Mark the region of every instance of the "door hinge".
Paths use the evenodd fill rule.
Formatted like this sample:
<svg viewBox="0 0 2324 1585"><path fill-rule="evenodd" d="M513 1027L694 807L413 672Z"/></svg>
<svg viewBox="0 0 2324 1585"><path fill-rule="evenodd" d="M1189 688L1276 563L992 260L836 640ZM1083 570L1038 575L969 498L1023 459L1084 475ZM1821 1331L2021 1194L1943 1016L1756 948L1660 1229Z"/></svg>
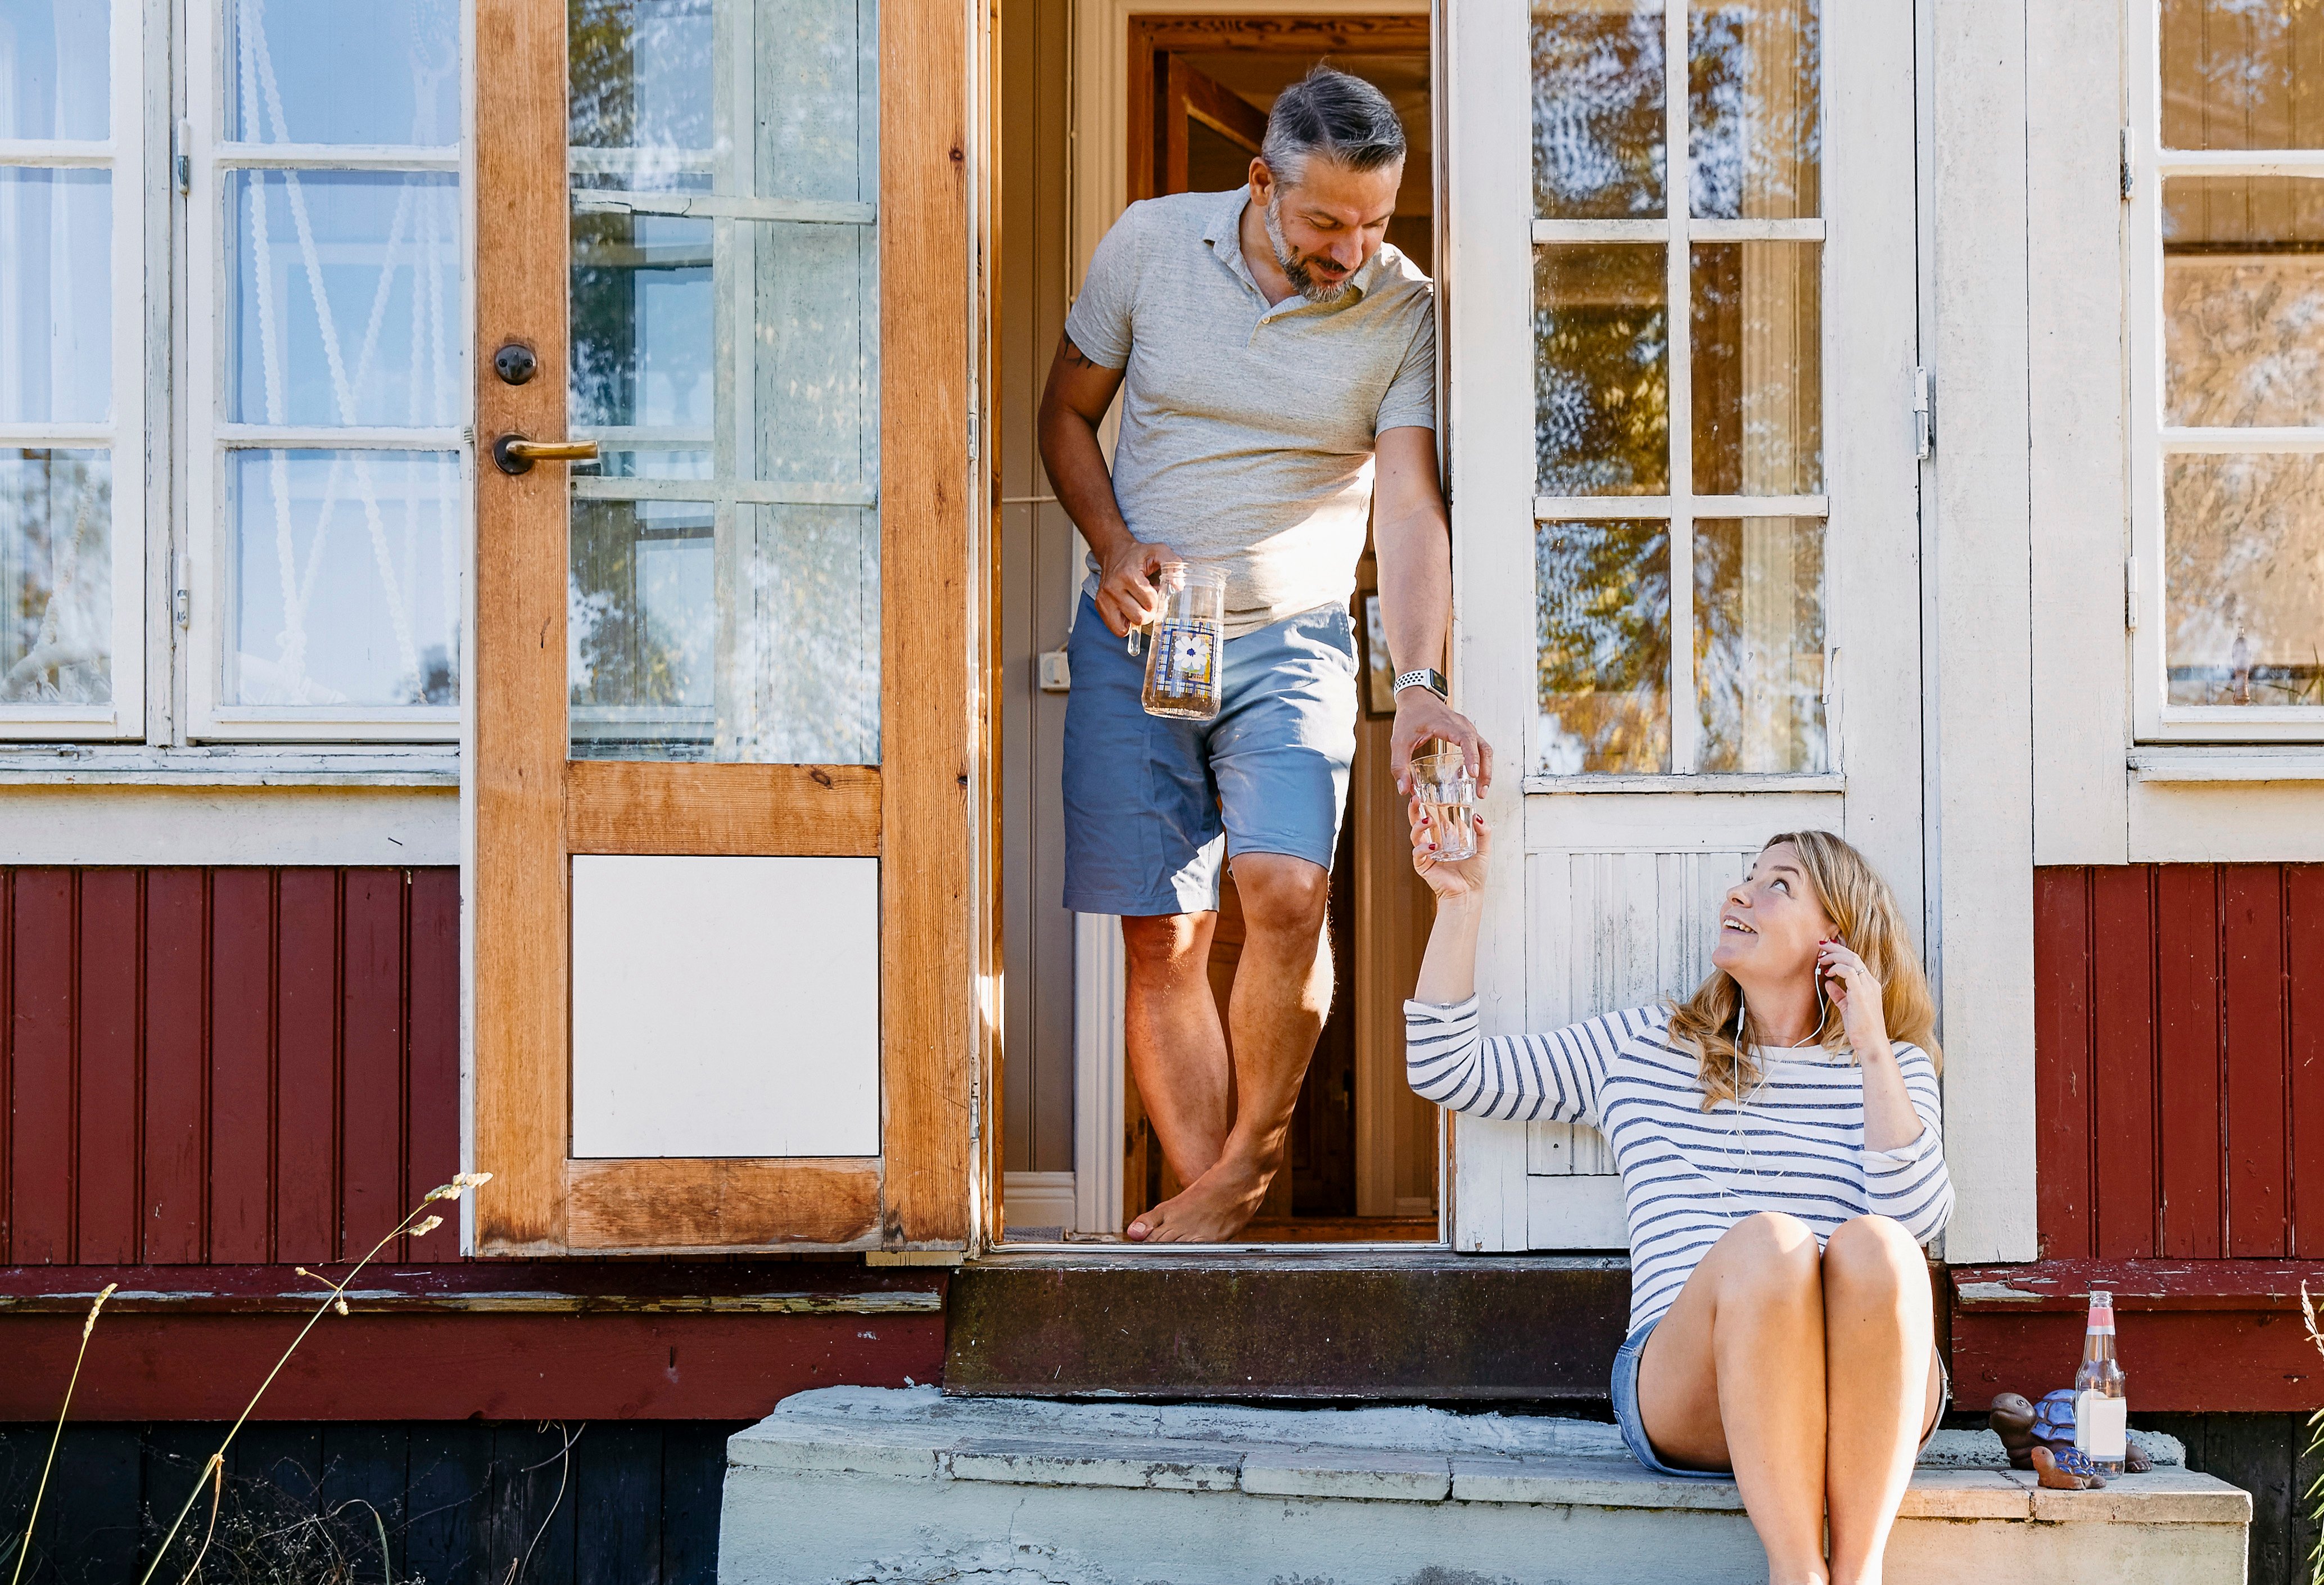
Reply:
<svg viewBox="0 0 2324 1585"><path fill-rule="evenodd" d="M968 416L966 438L968 460L973 464L980 460L981 428L980 414L973 408Z"/></svg>
<svg viewBox="0 0 2324 1585"><path fill-rule="evenodd" d="M2135 631L2138 623L2138 605L2139 602L2138 568L2137 558L2134 556L2125 561L2125 614L2126 630Z"/></svg>
<svg viewBox="0 0 2324 1585"><path fill-rule="evenodd" d="M190 592L188 588L180 587L174 591L172 605L173 618L177 626L182 629L189 626L190 613Z"/></svg>
<svg viewBox="0 0 2324 1585"><path fill-rule="evenodd" d="M1914 372L1914 411L1916 458L1925 460L1932 456L1935 438L1932 374L1926 367L1916 367Z"/></svg>
<svg viewBox="0 0 2324 1585"><path fill-rule="evenodd" d="M2126 125L2119 132L2119 193L2122 199L2128 200L2133 194L2135 180L2132 130Z"/></svg>
<svg viewBox="0 0 2324 1585"><path fill-rule="evenodd" d="M171 165L176 189L180 194L189 193L192 128L190 119L180 119L176 124L172 135Z"/></svg>

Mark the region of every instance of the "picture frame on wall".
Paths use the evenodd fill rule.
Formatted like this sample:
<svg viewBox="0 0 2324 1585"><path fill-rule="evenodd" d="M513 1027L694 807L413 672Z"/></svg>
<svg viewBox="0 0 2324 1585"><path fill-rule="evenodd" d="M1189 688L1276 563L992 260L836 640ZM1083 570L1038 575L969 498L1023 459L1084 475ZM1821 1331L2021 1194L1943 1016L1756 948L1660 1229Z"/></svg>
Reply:
<svg viewBox="0 0 2324 1585"><path fill-rule="evenodd" d="M1386 637L1379 592L1375 589L1363 589L1359 595L1358 636L1362 664L1363 704L1367 717L1388 720L1395 715L1394 668Z"/></svg>

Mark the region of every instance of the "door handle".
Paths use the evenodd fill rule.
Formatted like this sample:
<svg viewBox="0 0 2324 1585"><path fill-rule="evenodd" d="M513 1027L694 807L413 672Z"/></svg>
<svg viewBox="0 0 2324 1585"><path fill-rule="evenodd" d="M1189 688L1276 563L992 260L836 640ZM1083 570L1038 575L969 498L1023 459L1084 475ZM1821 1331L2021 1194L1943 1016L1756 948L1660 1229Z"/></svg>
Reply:
<svg viewBox="0 0 2324 1585"><path fill-rule="evenodd" d="M496 465L505 474L517 476L530 472L539 461L595 461L599 456L599 444L595 440L536 441L512 433L502 436L492 444L492 454Z"/></svg>

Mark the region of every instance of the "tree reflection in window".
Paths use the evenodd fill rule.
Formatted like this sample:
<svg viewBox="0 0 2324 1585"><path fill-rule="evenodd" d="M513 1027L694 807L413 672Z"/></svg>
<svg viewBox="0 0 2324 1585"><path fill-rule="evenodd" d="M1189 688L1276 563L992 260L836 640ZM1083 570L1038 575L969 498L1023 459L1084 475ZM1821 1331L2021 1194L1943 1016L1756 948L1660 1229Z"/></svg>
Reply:
<svg viewBox="0 0 2324 1585"><path fill-rule="evenodd" d="M1547 774L1656 773L1669 770L1670 545L1667 523L1628 521L1543 522L1536 527L1537 769Z"/></svg>

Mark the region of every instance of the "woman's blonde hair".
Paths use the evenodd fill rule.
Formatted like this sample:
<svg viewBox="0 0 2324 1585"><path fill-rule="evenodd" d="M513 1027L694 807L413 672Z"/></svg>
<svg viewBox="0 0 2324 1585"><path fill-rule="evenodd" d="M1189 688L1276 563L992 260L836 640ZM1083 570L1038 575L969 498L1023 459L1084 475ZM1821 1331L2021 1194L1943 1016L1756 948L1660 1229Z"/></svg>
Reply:
<svg viewBox="0 0 2324 1585"><path fill-rule="evenodd" d="M1794 849L1818 902L1845 944L1858 954L1880 985L1886 1031L1893 1044L1918 1046L1941 1072L1942 1055L1934 1037L1934 1002L1902 910L1888 885L1860 852L1835 834L1805 830L1772 835L1761 851L1788 843ZM1735 979L1715 967L1690 999L1674 1003L1669 1033L1698 1052L1704 1110L1756 1087L1761 1077L1759 1064L1748 1054L1759 1037ZM1829 1050L1846 1050L1845 1034L1834 1008L1818 1032L1819 1043Z"/></svg>

